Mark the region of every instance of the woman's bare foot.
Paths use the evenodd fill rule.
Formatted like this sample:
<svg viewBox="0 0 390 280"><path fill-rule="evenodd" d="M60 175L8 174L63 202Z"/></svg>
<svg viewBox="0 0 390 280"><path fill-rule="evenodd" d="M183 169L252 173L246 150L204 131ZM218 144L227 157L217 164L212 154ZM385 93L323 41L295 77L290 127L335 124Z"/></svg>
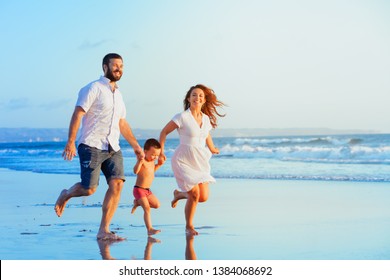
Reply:
<svg viewBox="0 0 390 280"><path fill-rule="evenodd" d="M131 212L131 214L133 214L138 206L139 206L138 202L135 200L134 199L133 206Z"/></svg>
<svg viewBox="0 0 390 280"><path fill-rule="evenodd" d="M62 214L66 205L66 202L69 200L66 198L67 194L67 190L65 189L63 189L60 194L56 202L54 209L58 217L60 217Z"/></svg>
<svg viewBox="0 0 390 280"><path fill-rule="evenodd" d="M190 235L191 236L195 235L199 235L199 234L195 229L191 227L192 228L186 228L186 235Z"/></svg>
<svg viewBox="0 0 390 280"><path fill-rule="evenodd" d="M174 208L175 208L177 204L179 199L180 199L179 194L180 196L180 192L179 191L175 189L173 195L174 193L174 198L171 203L171 207Z"/></svg>
<svg viewBox="0 0 390 280"><path fill-rule="evenodd" d="M99 240L105 240L118 241L122 241L126 239L126 238L121 237L117 235L113 232L101 232L103 233L98 233L97 238Z"/></svg>
<svg viewBox="0 0 390 280"><path fill-rule="evenodd" d="M151 235L153 235L161 232L161 230L153 229L153 228L149 230L148 229L148 233L149 237Z"/></svg>

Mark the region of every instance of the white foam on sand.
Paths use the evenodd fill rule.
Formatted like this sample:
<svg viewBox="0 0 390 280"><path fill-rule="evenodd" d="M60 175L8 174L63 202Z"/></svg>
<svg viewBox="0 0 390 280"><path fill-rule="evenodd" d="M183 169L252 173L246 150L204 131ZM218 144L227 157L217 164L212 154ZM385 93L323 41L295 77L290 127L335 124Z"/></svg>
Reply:
<svg viewBox="0 0 390 280"><path fill-rule="evenodd" d="M138 208L131 216L133 176L128 178L123 191L120 204L110 228L128 240L111 244L96 242L96 236L101 216L101 205L106 187L103 177L97 192L90 197L71 199L61 218L56 217L53 206L62 188L68 188L79 179L77 175L38 174L0 169L0 201L1 221L0 258L4 260L66 260L114 258L119 259L142 259L146 257L158 260L186 259L186 250L198 259L211 260L265 260L369 260L390 259L390 183L297 181L220 179L210 187L210 197L208 202L199 204L194 223L200 234L192 240L186 239L184 228L184 201L180 201L176 209L169 207L175 183L174 178L156 178L152 190L160 200L161 208L152 211L152 219L154 227L163 231L154 240L148 239L144 225L142 209Z"/></svg>

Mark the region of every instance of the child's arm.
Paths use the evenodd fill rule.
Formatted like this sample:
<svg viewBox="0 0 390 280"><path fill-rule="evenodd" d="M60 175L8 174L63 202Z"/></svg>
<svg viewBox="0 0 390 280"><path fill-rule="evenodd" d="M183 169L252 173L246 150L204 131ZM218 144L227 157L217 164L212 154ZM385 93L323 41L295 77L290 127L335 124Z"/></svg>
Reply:
<svg viewBox="0 0 390 280"><path fill-rule="evenodd" d="M157 164L155 164L154 172L155 170L155 172L165 163L165 159L159 159Z"/></svg>
<svg viewBox="0 0 390 280"><path fill-rule="evenodd" d="M211 135L210 133L206 139L206 143L208 147L212 154L219 154L219 149L215 147L212 139Z"/></svg>
<svg viewBox="0 0 390 280"><path fill-rule="evenodd" d="M139 160L141 159L137 159L137 163L135 165L133 169L134 174L138 174L141 169L142 166L145 160L143 159Z"/></svg>

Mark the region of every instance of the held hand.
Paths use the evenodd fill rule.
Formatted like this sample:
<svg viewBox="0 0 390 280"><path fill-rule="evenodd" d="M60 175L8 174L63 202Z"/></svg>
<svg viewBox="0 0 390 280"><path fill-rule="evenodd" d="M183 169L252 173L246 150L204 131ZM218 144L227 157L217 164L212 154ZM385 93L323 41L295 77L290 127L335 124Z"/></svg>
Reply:
<svg viewBox="0 0 390 280"><path fill-rule="evenodd" d="M211 153L214 154L219 154L220 152L218 148L214 147L213 149L210 149Z"/></svg>
<svg viewBox="0 0 390 280"><path fill-rule="evenodd" d="M76 147L75 143L69 142L68 142L65 147L64 152L63 150L62 157L65 159L63 160L67 160L71 161L76 154Z"/></svg>
<svg viewBox="0 0 390 280"><path fill-rule="evenodd" d="M166 159L166 158L165 154L161 153L159 156L158 160L158 164L161 165L165 163Z"/></svg>
<svg viewBox="0 0 390 280"><path fill-rule="evenodd" d="M134 149L134 151L136 155L138 160L143 160L145 156L143 149L140 147L136 147L138 148Z"/></svg>

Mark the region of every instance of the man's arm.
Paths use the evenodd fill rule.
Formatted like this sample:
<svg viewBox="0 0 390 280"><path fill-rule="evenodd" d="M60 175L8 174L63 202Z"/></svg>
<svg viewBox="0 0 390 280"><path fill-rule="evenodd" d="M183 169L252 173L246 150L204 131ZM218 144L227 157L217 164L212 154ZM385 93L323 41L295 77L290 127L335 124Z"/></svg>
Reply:
<svg viewBox="0 0 390 280"><path fill-rule="evenodd" d="M77 133L79 129L80 125L82 119L85 114L85 112L80 106L76 106L73 113L69 127L68 138L68 140L62 155L65 160L72 160L75 155L76 157L76 141Z"/></svg>
<svg viewBox="0 0 390 280"><path fill-rule="evenodd" d="M120 119L119 124L120 131L122 135L126 140L132 147L138 159L143 159L145 155L143 150L138 143L138 142L133 134L130 126L126 120L127 119Z"/></svg>

